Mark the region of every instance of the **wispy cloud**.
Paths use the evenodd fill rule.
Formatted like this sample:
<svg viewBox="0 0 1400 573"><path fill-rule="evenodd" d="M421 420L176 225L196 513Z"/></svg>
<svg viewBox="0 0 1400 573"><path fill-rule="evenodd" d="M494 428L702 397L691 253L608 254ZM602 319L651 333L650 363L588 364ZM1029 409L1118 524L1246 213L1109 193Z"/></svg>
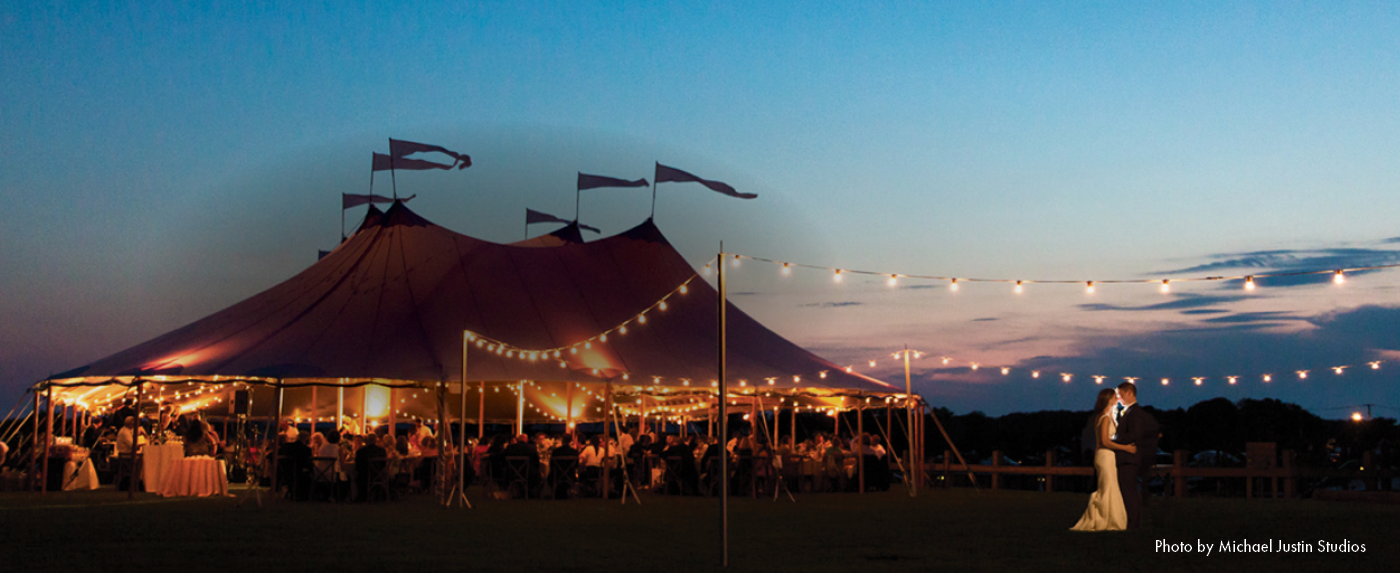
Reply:
<svg viewBox="0 0 1400 573"><path fill-rule="evenodd" d="M1346 247L1342 248L1272 250L1237 253L1221 253L1206 257L1212 262L1156 273L1160 276L1203 275L1225 275L1279 273L1289 273L1400 264L1400 250ZM1329 273L1271 277L1257 281L1261 286L1286 287L1321 284L1332 280ZM1400 244L1400 237L1383 240L1382 244ZM1354 275L1368 274L1375 271L1353 271Z"/></svg>
<svg viewBox="0 0 1400 573"><path fill-rule="evenodd" d="M1246 299L1245 295L1204 295L1192 293L1180 293L1175 295L1172 301L1140 306L1127 306L1107 304L1083 304L1079 305L1080 310L1095 311L1151 311L1197 309L1219 305Z"/></svg>
<svg viewBox="0 0 1400 573"><path fill-rule="evenodd" d="M857 301L828 301L826 302L809 303L800 305L798 306L805 307L828 308L834 308L856 306L864 305L865 303Z"/></svg>

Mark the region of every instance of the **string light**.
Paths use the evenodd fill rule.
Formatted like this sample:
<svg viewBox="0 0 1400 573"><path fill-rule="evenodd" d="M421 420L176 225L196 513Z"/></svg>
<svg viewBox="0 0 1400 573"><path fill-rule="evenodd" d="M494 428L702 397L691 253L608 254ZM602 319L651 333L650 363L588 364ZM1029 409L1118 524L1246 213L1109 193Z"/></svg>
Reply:
<svg viewBox="0 0 1400 573"><path fill-rule="evenodd" d="M1091 280L1086 282L1086 294L1093 294L1095 291L1094 281Z"/></svg>
<svg viewBox="0 0 1400 573"><path fill-rule="evenodd" d="M944 275L925 275L844 269L791 262L745 255L734 255L736 264L739 258L745 258L780 265L784 274L789 274L792 267L832 271L834 280L840 283L842 274L849 273L884 276L891 278L908 278L948 282L950 290L957 291L962 282L1015 283L1015 293L1021 293L1025 283L1058 284L1075 283L1085 285L1087 290L1100 284L1157 284L1161 292L1170 293L1170 283L1183 281L1200 282L1245 280L1244 288L1252 291L1255 287L1255 278L1325 274L1332 274L1334 283L1341 284L1345 281L1345 273L1355 271L1400 268L1400 263L1338 269L1320 269L1266 273L1252 275L1183 277L1163 279L1111 279L1107 280L1019 279L953 277Z"/></svg>
<svg viewBox="0 0 1400 573"><path fill-rule="evenodd" d="M1024 290L1023 281L1018 279L1015 283L1014 292L1017 294L1021 294Z"/></svg>

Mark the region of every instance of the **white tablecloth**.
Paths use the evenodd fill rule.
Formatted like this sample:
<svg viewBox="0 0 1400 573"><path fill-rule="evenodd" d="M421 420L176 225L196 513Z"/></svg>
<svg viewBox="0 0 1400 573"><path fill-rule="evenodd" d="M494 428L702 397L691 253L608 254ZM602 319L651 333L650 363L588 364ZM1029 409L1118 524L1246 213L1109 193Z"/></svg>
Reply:
<svg viewBox="0 0 1400 573"><path fill-rule="evenodd" d="M158 491L160 495L165 497L180 496L196 496L227 495L228 487L224 461L205 456L194 456L178 460L171 464Z"/></svg>
<svg viewBox="0 0 1400 573"><path fill-rule="evenodd" d="M149 492L159 492L168 468L176 461L184 458L183 444L148 445L142 449L143 462L142 474L145 490Z"/></svg>
<svg viewBox="0 0 1400 573"><path fill-rule="evenodd" d="M82 489L94 490L99 488L98 476L90 458L83 461L81 467L72 461L65 463L63 490L68 491Z"/></svg>

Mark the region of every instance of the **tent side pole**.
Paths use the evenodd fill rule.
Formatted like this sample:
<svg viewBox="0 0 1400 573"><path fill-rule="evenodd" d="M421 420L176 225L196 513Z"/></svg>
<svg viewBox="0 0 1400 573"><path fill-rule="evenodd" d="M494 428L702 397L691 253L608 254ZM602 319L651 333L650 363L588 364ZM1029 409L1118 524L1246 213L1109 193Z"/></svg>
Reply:
<svg viewBox="0 0 1400 573"><path fill-rule="evenodd" d="M478 432L478 441L484 440L484 427L485 425L484 416L486 396L486 380L481 380L479 389Z"/></svg>
<svg viewBox="0 0 1400 573"><path fill-rule="evenodd" d="M268 428L269 439L271 443L268 453L272 462L270 481L272 495L270 496L269 501L275 503L278 490L278 459L280 451L280 434L276 433L283 413L283 389L280 378L275 381L276 395L274 405L275 414Z"/></svg>
<svg viewBox="0 0 1400 573"><path fill-rule="evenodd" d="M388 436L392 437L396 437L397 414L395 402L397 398L397 388L390 386L389 391L388 416Z"/></svg>
<svg viewBox="0 0 1400 573"><path fill-rule="evenodd" d="M574 429L573 405L574 389L574 382L566 382L566 414L565 418L566 423L565 434L572 436Z"/></svg>
<svg viewBox="0 0 1400 573"><path fill-rule="evenodd" d="M863 423L864 401L863 391L861 391L857 404L857 425L856 444L851 448L858 452L858 485L862 496L865 492L866 485L865 476L864 459L866 452L865 436L863 430Z"/></svg>
<svg viewBox="0 0 1400 573"><path fill-rule="evenodd" d="M42 444L43 450L43 463L40 474L42 481L40 490L41 494L47 494L48 476L50 456L50 449L49 445L53 440L54 406L52 395L52 384L47 386L45 399L47 412L47 423L45 428L44 437Z"/></svg>
<svg viewBox="0 0 1400 573"><path fill-rule="evenodd" d="M344 426L344 387L342 386L337 389L336 421L335 423L337 431Z"/></svg>

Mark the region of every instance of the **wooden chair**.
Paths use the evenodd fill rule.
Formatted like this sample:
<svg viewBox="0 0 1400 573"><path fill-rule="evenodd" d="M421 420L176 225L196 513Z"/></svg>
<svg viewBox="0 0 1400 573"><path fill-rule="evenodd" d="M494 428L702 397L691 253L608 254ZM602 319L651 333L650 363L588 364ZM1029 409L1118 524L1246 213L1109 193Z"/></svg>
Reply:
<svg viewBox="0 0 1400 573"><path fill-rule="evenodd" d="M324 499L328 501L337 501L338 457L313 457L311 467L312 499Z"/></svg>
<svg viewBox="0 0 1400 573"><path fill-rule="evenodd" d="M375 457L367 460L366 476L367 476L365 501L374 501L376 492L380 493L383 500L388 501L394 499L391 487L391 477L388 473L388 460L384 457Z"/></svg>
<svg viewBox="0 0 1400 573"><path fill-rule="evenodd" d="M113 477L113 483L118 491L126 490L136 491L137 483L140 479L139 466L139 456L134 456L128 453L116 455L112 464L114 474ZM127 488L122 488L122 479L130 480Z"/></svg>
<svg viewBox="0 0 1400 573"><path fill-rule="evenodd" d="M511 493L514 498L516 489L518 486L521 492L520 498L529 499L530 495L531 483L529 472L530 468L530 458L526 456L507 456L505 459L509 480L508 485L508 489Z"/></svg>
<svg viewBox="0 0 1400 573"><path fill-rule="evenodd" d="M551 499L558 499L561 491L564 499L569 499L577 495L575 490L578 486L577 471L579 463L577 458L567 459L552 458L550 462L550 468L547 487L544 495Z"/></svg>
<svg viewBox="0 0 1400 573"><path fill-rule="evenodd" d="M683 460L682 456L669 456L664 459L665 464L663 478L663 483L661 487L661 493L671 495L684 495L684 484L682 480Z"/></svg>

